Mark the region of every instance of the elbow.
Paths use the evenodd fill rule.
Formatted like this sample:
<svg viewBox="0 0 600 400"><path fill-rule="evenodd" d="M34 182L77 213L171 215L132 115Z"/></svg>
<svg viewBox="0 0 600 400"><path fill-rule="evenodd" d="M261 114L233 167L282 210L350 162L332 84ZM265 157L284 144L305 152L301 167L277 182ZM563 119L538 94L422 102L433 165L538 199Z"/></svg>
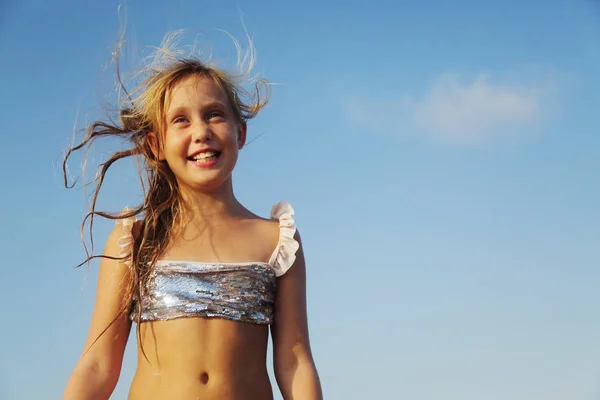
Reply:
<svg viewBox="0 0 600 400"><path fill-rule="evenodd" d="M304 381L306 383L314 381L318 381L318 375L316 367L312 357L308 356L304 357L297 357L289 357L277 360L274 365L274 374L277 382L280 387L292 387L294 380Z"/></svg>
<svg viewBox="0 0 600 400"><path fill-rule="evenodd" d="M277 378L277 375L284 376L293 375L300 369L316 369L315 364L310 349L304 346L299 346L289 349L281 349L275 348L274 359L274 372Z"/></svg>
<svg viewBox="0 0 600 400"><path fill-rule="evenodd" d="M277 381L282 383L287 381L291 379L296 372L301 361L301 360L292 354L287 354L285 357L279 354L275 354L274 365L274 374Z"/></svg>
<svg viewBox="0 0 600 400"><path fill-rule="evenodd" d="M298 361L298 362L288 365L287 368L279 368L274 371L277 383L284 400L323 400L323 395L319 377L314 362L311 360Z"/></svg>
<svg viewBox="0 0 600 400"><path fill-rule="evenodd" d="M107 363L103 364L99 362L94 362L88 367L97 380L102 383L103 386L109 388L112 393L118 382L120 376L121 366L119 365L112 365Z"/></svg>
<svg viewBox="0 0 600 400"><path fill-rule="evenodd" d="M299 374L306 375L316 375L316 366L312 360L296 360L295 362L287 364L284 366L275 367L274 370L275 377L277 381L286 382L290 381Z"/></svg>
<svg viewBox="0 0 600 400"><path fill-rule="evenodd" d="M108 399L116 386L120 375L120 367L115 368L108 364L104 364L97 360L85 360L87 361L78 363L74 370L68 383L63 396L63 400L88 399Z"/></svg>

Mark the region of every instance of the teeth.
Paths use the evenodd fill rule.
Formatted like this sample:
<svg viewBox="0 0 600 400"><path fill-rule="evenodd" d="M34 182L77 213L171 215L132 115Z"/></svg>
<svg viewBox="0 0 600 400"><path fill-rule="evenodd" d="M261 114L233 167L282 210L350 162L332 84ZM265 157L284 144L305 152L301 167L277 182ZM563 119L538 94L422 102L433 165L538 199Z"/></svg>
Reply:
<svg viewBox="0 0 600 400"><path fill-rule="evenodd" d="M194 161L204 160L210 158L215 157L216 155L216 153L211 151L205 151L207 152L203 152L193 157Z"/></svg>

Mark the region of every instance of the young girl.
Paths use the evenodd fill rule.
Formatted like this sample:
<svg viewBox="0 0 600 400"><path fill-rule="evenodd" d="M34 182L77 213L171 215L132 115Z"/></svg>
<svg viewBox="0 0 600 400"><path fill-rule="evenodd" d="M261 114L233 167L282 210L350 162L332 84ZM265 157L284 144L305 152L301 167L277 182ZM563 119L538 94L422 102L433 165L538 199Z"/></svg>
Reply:
<svg viewBox="0 0 600 400"><path fill-rule="evenodd" d="M284 201L273 206L270 219L260 218L244 207L235 197L232 185L232 173L246 140L246 122L257 115L269 98L261 99L257 86L252 101L244 102L243 91L236 78L195 58L180 57L162 47L138 93L120 113L120 123L96 122L90 126L86 139L68 152L65 162L73 151L89 147L99 136L119 136L129 139L131 148L116 153L101 167L90 212L84 221L97 215L117 220L101 258L95 306L85 349L67 385L63 399L108 399L117 384L125 348L132 322L137 322L138 365L129 393L130 400L177 399L272 399L273 395L266 367L266 357L269 325L272 333L275 378L284 399L322 399L320 384L311 353L307 324L305 289L305 261L292 207ZM144 162L147 182L142 205L117 215L95 211L96 199L106 172L114 161L129 156L139 156Z"/></svg>

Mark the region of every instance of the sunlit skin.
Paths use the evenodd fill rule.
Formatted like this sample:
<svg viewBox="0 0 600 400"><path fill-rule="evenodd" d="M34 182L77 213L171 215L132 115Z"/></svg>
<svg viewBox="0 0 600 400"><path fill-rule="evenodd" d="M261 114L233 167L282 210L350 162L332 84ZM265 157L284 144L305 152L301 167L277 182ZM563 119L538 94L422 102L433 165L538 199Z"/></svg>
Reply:
<svg viewBox="0 0 600 400"><path fill-rule="evenodd" d="M267 262L279 241L279 222L258 217L240 204L233 193L231 176L246 138L246 126L235 119L224 92L209 78L190 76L179 81L171 91L165 117L165 132L151 133L148 138L157 158L166 162L174 173L186 204L186 224L172 239L162 259L213 262ZM142 342L138 343L138 365L129 393L130 400L179 399L273 399L273 394L266 368L266 355L269 326L236 322L225 319L192 317L163 321L142 323L139 328ZM274 368L278 386L285 399L322 399L321 390L310 347L307 323L305 289L305 260L301 245L294 264L287 273L278 278L275 311L275 322L271 327L274 355ZM121 315L80 360L67 387L64 399L108 398L118 379L125 347L132 325L127 316ZM125 265L115 260L103 259L100 268L96 302L86 346L86 350L118 314L124 286ZM117 226L109 236L104 255L119 257L120 251L117 241L123 234L122 227ZM197 162L189 157L209 147L218 153L216 160ZM74 388L84 381L89 386L98 386L94 397L78 397Z"/></svg>

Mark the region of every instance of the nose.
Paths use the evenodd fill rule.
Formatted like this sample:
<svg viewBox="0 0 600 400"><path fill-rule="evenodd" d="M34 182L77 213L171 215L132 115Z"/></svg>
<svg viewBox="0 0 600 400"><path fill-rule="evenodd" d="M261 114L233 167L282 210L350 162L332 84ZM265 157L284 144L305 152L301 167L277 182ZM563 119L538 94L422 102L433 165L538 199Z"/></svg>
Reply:
<svg viewBox="0 0 600 400"><path fill-rule="evenodd" d="M205 121L198 121L193 125L191 134L192 136L192 141L198 143L207 141L211 139L213 135L211 128Z"/></svg>

